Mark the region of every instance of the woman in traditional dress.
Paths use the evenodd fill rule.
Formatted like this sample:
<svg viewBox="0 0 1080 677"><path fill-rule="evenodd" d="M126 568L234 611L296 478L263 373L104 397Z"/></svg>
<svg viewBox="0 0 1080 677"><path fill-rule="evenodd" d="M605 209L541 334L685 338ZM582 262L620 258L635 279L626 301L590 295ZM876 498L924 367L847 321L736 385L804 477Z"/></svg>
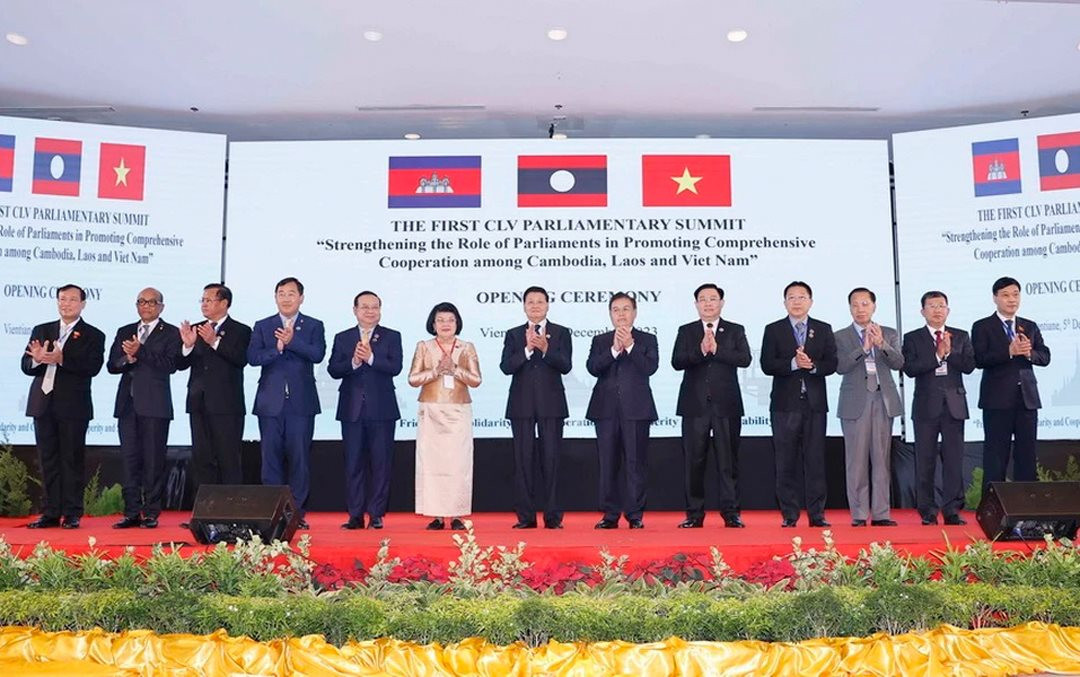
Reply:
<svg viewBox="0 0 1080 677"><path fill-rule="evenodd" d="M409 373L409 384L420 388L416 444L415 483L415 513L433 518L426 528L430 530L444 529L448 519L452 530L464 530L462 518L471 513L473 462L473 426L471 400L468 388L478 386L482 380L474 345L458 338L462 325L460 313L452 303L442 302L433 307L427 319L426 330L435 337L418 343Z"/></svg>

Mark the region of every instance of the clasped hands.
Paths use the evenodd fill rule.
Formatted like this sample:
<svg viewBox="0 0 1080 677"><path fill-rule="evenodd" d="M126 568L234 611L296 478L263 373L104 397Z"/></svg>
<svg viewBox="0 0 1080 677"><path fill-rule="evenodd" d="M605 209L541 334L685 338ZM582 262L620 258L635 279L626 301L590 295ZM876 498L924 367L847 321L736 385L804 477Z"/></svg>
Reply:
<svg viewBox="0 0 1080 677"><path fill-rule="evenodd" d="M62 348L54 341L47 340L43 343L37 340L33 340L29 344L25 354L30 356L36 362L40 364L49 364L62 365L63 359Z"/></svg>
<svg viewBox="0 0 1080 677"><path fill-rule="evenodd" d="M437 375L442 376L448 375L453 376L456 368L451 355L444 355L436 366L435 371Z"/></svg>
<svg viewBox="0 0 1080 677"><path fill-rule="evenodd" d="M276 345L278 352L283 352L285 347L290 343L294 335L294 328L291 326L276 329L274 335L277 341Z"/></svg>
<svg viewBox="0 0 1080 677"><path fill-rule="evenodd" d="M186 319L179 327L180 334L184 347L189 349L194 347L194 345L199 338L209 345L213 345L217 338L217 333L211 326L210 322L204 322L196 326L191 325Z"/></svg>
<svg viewBox="0 0 1080 677"><path fill-rule="evenodd" d="M1019 331L1009 345L1009 353L1010 357L1018 356L1022 356L1030 359L1032 350L1032 345L1031 340L1023 333Z"/></svg>
<svg viewBox="0 0 1080 677"><path fill-rule="evenodd" d="M359 340L355 345L352 359L354 363L359 364L367 363L373 354L370 344L366 344Z"/></svg>
<svg viewBox="0 0 1080 677"><path fill-rule="evenodd" d="M537 333L534 331L527 331L525 349L528 350L539 350L542 354L546 354L549 345L547 336L542 333Z"/></svg>
<svg viewBox="0 0 1080 677"><path fill-rule="evenodd" d="M619 353L629 350L634 344L634 341L630 327L621 326L615 328L613 343L612 348L614 352Z"/></svg>
<svg viewBox="0 0 1080 677"><path fill-rule="evenodd" d="M866 327L863 333L863 351L869 353L872 348L882 348L884 341L881 326L874 322L870 322Z"/></svg>

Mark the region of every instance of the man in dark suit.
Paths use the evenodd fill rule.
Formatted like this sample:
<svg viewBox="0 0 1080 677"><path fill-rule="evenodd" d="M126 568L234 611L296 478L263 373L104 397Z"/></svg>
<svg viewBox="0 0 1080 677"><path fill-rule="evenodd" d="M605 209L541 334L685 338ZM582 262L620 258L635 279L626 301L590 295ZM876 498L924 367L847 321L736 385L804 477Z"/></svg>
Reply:
<svg viewBox="0 0 1080 677"><path fill-rule="evenodd" d="M679 528L701 528L705 514L704 478L707 456L711 448L715 459L719 478L720 509L726 528L744 528L739 509L737 481L737 463L741 432L741 420L744 410L737 374L738 367L748 367L752 358L743 326L721 319L720 314L724 304L724 291L715 284L707 283L696 288L694 295L699 320L682 326L678 331L671 359L674 370L683 371L676 412L682 419L682 436L686 505L686 517Z"/></svg>
<svg viewBox="0 0 1080 677"><path fill-rule="evenodd" d="M243 375L252 329L229 316L232 299L232 290L220 283L205 285L200 305L205 320L192 325L185 320L179 328L182 343L181 354L177 362L178 369L190 369L186 406L190 419L192 439L192 469L196 491L201 484L242 484L241 447L246 409L244 394Z"/></svg>
<svg viewBox="0 0 1080 677"><path fill-rule="evenodd" d="M595 423L600 474L599 495L603 517L594 527L598 529L617 529L620 512L624 515L631 529L643 528L643 513L646 501L647 453L650 424L658 418L648 378L658 369L658 348L656 336L634 328L637 312L636 300L625 293L617 293L609 300L609 310L614 330L594 337L586 365L588 372L597 378L585 417Z"/></svg>
<svg viewBox="0 0 1080 677"><path fill-rule="evenodd" d="M1017 481L1037 481L1036 463L1037 415L1041 402L1033 366L1047 366L1050 361L1050 350L1044 343L1037 323L1016 315L1020 305L1020 283L1012 277L1001 277L992 284L993 298L997 310L994 314L975 323L971 331L976 367L983 369L978 406L983 410L984 436L983 469L983 490L992 482L1004 481L1011 454L1013 462L1013 479Z"/></svg>
<svg viewBox="0 0 1080 677"><path fill-rule="evenodd" d="M262 461L261 476L263 485L289 485L300 517L299 527L305 529L309 527L304 517L310 482L309 457L314 431L314 417L321 412L314 376L314 366L324 358L326 351L323 323L318 319L301 314L304 287L298 279L289 277L277 282L274 298L279 312L258 321L254 326L247 356L250 366L262 367L254 405L254 413L258 416L261 442Z"/></svg>
<svg viewBox="0 0 1080 677"><path fill-rule="evenodd" d="M57 303L60 319L35 326L21 363L22 373L33 377L28 396L26 414L32 417L43 485L42 516L28 524L28 528L49 528L61 526L71 529L79 527L83 509L85 442L89 421L93 418L91 379L99 373L104 360L104 334L80 318L85 306L86 293L80 286L68 284L57 289Z"/></svg>
<svg viewBox="0 0 1080 677"><path fill-rule="evenodd" d="M972 373L975 367L974 352L968 332L945 325L949 310L947 295L939 291L927 291L921 298L922 312L927 325L905 334L903 343L904 373L915 380L912 419L914 428L917 486L917 507L924 525L937 525L938 504L935 498L935 479L937 462L940 457L942 478L940 509L946 525L962 525L967 522L959 516L965 502L962 469L965 421L969 416L967 398L962 375ZM940 453L938 449L939 435L941 440Z"/></svg>
<svg viewBox="0 0 1080 677"><path fill-rule="evenodd" d="M341 422L345 464L346 499L349 518L341 527L351 530L364 528L364 513L368 513L370 528L381 529L388 501L396 422L400 417L393 380L402 370L402 346L400 333L381 324L381 300L373 291L362 291L354 299L353 309L358 325L337 334L334 339L328 366L329 376L341 380L336 418Z"/></svg>
<svg viewBox="0 0 1080 677"><path fill-rule="evenodd" d="M146 288L137 295L136 306L140 321L120 327L110 349L107 366L108 372L120 375L114 411L118 423L121 452L124 460L124 518L114 524L114 528L123 529L137 527L156 528L162 507L165 477L166 448L173 407L170 384L171 374L175 372L180 350L179 329L159 318L164 306L162 293L154 288Z"/></svg>
<svg viewBox="0 0 1080 677"><path fill-rule="evenodd" d="M834 334L829 324L809 317L808 313L813 303L812 290L806 282L793 281L784 289L784 303L788 316L765 327L760 358L762 370L773 377L770 409L776 467L777 496L785 527L796 527L803 496L811 527L830 526L823 516L827 491L825 475L825 448L827 404L825 377L835 372L837 365L837 352Z"/></svg>
<svg viewBox="0 0 1080 677"><path fill-rule="evenodd" d="M563 513L557 505L557 477L564 422L569 413L562 377L572 368L572 345L569 329L547 321L549 301L547 291L541 287L533 286L524 291L523 302L528 323L506 330L500 367L503 373L512 376L506 413L511 422L515 458L516 522L513 528L536 528L537 505L543 510L545 527L552 529L562 528Z"/></svg>

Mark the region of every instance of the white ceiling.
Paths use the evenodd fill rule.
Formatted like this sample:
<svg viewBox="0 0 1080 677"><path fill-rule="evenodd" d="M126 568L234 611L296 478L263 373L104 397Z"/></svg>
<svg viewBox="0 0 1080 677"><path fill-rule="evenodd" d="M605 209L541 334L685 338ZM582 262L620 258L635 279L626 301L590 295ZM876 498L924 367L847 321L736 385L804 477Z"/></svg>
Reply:
<svg viewBox="0 0 1080 677"><path fill-rule="evenodd" d="M24 34L30 44L19 47L0 40L0 106L5 114L225 133L234 140L399 138L408 131L430 138L534 137L544 135L554 114L567 116L559 125L573 138L694 136L887 138L893 132L934 127L1080 111L1080 4L1072 0L475 0L301 0L148 2L144 0L0 0L0 33ZM754 110L763 107L874 109L858 111ZM736 45L724 38L730 29L746 29L749 39ZM567 29L568 39L556 43L545 36L553 26ZM361 36L370 29L384 33L381 42L369 42ZM108 106L113 111L78 110L78 106Z"/></svg>

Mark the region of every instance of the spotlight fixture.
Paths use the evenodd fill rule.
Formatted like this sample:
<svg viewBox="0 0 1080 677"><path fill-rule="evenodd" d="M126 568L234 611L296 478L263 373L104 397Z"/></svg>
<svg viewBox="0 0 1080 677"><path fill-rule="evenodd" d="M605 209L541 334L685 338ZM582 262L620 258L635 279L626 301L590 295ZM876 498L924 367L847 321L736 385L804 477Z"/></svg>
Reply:
<svg viewBox="0 0 1080 677"><path fill-rule="evenodd" d="M554 138L555 134L556 126L555 122L552 122L549 127L548 130L548 138Z"/></svg>
<svg viewBox="0 0 1080 677"><path fill-rule="evenodd" d="M383 32L376 30L368 30L363 32L363 36L365 40L372 42L380 42L383 38Z"/></svg>
<svg viewBox="0 0 1080 677"><path fill-rule="evenodd" d="M555 41L560 41L564 40L568 37L568 33L566 29L562 28L552 28L547 31L547 36L550 40Z"/></svg>
<svg viewBox="0 0 1080 677"><path fill-rule="evenodd" d="M567 134L560 132L556 132L550 137L554 140L565 140L568 138Z"/></svg>
<svg viewBox="0 0 1080 677"><path fill-rule="evenodd" d="M421 138L421 134L413 132L409 132L404 134L404 138L408 140L417 140Z"/></svg>
<svg viewBox="0 0 1080 677"><path fill-rule="evenodd" d="M728 31L727 36L727 40L734 43L738 43L746 40L748 36L747 30L738 29Z"/></svg>
<svg viewBox="0 0 1080 677"><path fill-rule="evenodd" d="M8 42L16 46L23 46L27 45L29 41L28 38L21 34L12 32L8 32L5 37Z"/></svg>

